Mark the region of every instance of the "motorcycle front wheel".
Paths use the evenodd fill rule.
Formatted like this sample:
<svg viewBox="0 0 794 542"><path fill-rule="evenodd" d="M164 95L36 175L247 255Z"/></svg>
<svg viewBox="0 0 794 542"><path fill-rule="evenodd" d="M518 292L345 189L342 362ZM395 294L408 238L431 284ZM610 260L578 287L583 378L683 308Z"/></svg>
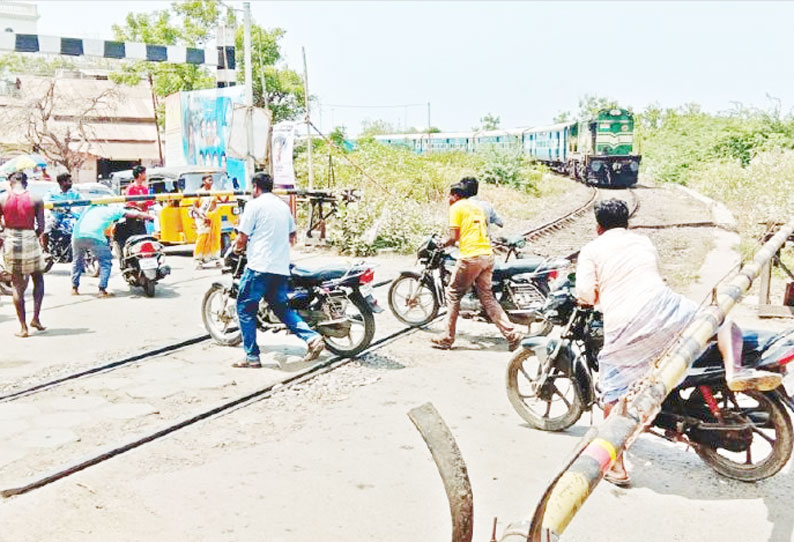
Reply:
<svg viewBox="0 0 794 542"><path fill-rule="evenodd" d="M375 322L373 314L365 299L361 295L353 294L348 299L343 317L350 326L346 336L340 337L329 334L322 334L328 350L340 356L348 358L356 356L369 346L375 333ZM321 328L317 330L322 332Z"/></svg>
<svg viewBox="0 0 794 542"><path fill-rule="evenodd" d="M507 368L506 383L507 396L511 404L518 414L533 428L548 431L562 431L576 423L584 411L584 403L576 380L553 366L544 385L539 387L538 383L542 369L542 364L536 353L527 348L520 348L513 356Z"/></svg>
<svg viewBox="0 0 794 542"><path fill-rule="evenodd" d="M86 251L84 258L84 267L85 273L92 277L98 277L100 272L99 264L98 260L94 254L90 251Z"/></svg>
<svg viewBox="0 0 794 542"><path fill-rule="evenodd" d="M52 268L54 264L54 259L51 253L45 253L44 256L44 266L42 270L43 273L48 273Z"/></svg>
<svg viewBox="0 0 794 542"><path fill-rule="evenodd" d="M703 461L720 474L739 481L754 482L773 476L785 466L791 456L794 439L791 420L783 404L771 394L748 390L740 392L732 392L724 388L712 390L723 419L719 421L713 417L705 401L699 391L695 391L687 402L687 410L693 409L705 423L727 426L735 425L736 429L709 431L714 434L709 444L702 443L694 448Z"/></svg>
<svg viewBox="0 0 794 542"><path fill-rule="evenodd" d="M212 338L218 343L225 346L235 346L243 342L237 319L236 300L229 295L227 289L218 284L213 284L206 292L202 301L202 318L205 328Z"/></svg>
<svg viewBox="0 0 794 542"><path fill-rule="evenodd" d="M413 273L405 273L393 281L388 292L388 303L393 314L401 323L414 327L420 327L430 322L437 316L439 309L439 300L429 285L421 280L420 275Z"/></svg>

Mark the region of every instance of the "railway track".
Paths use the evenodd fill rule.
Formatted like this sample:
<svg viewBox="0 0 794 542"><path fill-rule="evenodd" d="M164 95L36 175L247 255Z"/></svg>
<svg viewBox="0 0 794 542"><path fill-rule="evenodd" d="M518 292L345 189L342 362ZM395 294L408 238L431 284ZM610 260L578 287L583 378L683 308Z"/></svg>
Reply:
<svg viewBox="0 0 794 542"><path fill-rule="evenodd" d="M587 201L566 214L553 220L533 228L522 234L526 240L533 243L529 249L532 253L546 257L562 257L571 261L575 261L581 247L595 235L594 219L588 212L598 199L603 189L592 187L591 192ZM639 199L635 190L630 188L619 192L610 191L608 195L626 200L629 207L629 216L633 217L639 208Z"/></svg>
<svg viewBox="0 0 794 542"><path fill-rule="evenodd" d="M0 492L0 496L8 498L35 490L152 442L202 421L237 408L241 408L268 398L277 391L312 379L354 361L336 356L293 374L279 375L278 379L240 393L234 398L222 401L216 401L214 405L190 416L179 419L175 416L160 428L109 448L106 444L94 445L88 442L79 446L84 451L78 455L86 459L74 462L59 457L43 462L51 468L40 469L50 474L34 476L20 483L3 481L8 487ZM105 375L123 368L129 368L134 373L140 372L132 369L152 360L170 360L173 355L187 349L199 346L209 341L209 335L201 335L189 339L67 375L0 396L0 405L9 403L86 379ZM537 240L563 230L589 209L596 199L598 191L594 189L587 202L571 211L526 233L528 239ZM401 326L374 341L362 355L370 353L388 344L414 332L419 328ZM179 411L185 405L179 402L169 405L165 397L156 397L167 407ZM377 289L392 281L383 281L376 284ZM90 429L102 429L100 420ZM86 445L91 449L85 454ZM201 393L205 396L212 393Z"/></svg>
<svg viewBox="0 0 794 542"><path fill-rule="evenodd" d="M170 424L154 432L129 442L119 445L74 464L67 465L46 476L32 480L20 486L0 490L0 496L6 498L21 495L40 488L147 444L180 430L233 409L244 407L269 397L274 393L284 388L305 382L350 363L356 359L336 356L277 382L269 384L259 389L205 410L178 422ZM361 356L371 353L401 337L417 331L421 328L406 326L397 331L389 334L375 341L363 352ZM444 317L445 312L435 317L434 322Z"/></svg>

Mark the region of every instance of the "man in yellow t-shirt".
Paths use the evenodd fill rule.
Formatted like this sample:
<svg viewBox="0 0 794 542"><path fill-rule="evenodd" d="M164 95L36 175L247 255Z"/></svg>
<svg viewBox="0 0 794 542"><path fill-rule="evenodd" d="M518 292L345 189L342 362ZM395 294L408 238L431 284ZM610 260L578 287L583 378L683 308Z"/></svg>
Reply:
<svg viewBox="0 0 794 542"><path fill-rule="evenodd" d="M494 264L494 259L488 235L487 218L481 206L467 199L468 191L461 183L451 186L449 197L450 208L449 237L443 246L448 246L459 242L460 256L447 288L447 330L444 335L431 339L433 348L450 349L454 341L461 300L473 285L476 293L490 321L494 323L508 342L510 351L517 349L522 336L512 325L504 311L494 297L492 290L492 275Z"/></svg>

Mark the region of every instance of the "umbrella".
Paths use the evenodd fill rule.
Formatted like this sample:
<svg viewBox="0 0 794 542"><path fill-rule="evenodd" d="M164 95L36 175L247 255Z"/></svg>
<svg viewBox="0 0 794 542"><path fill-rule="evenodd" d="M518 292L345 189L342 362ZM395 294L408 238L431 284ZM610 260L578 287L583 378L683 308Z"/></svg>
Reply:
<svg viewBox="0 0 794 542"><path fill-rule="evenodd" d="M39 167L46 167L47 163L45 159L40 154L30 153L32 154L20 155L6 162L0 166L0 174L7 175L21 170L32 169Z"/></svg>

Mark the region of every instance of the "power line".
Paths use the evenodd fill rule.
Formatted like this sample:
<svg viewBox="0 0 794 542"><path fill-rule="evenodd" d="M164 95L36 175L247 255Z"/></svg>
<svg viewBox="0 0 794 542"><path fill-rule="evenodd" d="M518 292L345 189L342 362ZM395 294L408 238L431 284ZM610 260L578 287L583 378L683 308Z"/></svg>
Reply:
<svg viewBox="0 0 794 542"><path fill-rule="evenodd" d="M346 108L352 108L356 109L361 108L381 109L386 108L395 108L418 107L426 107L428 103L414 104L408 104L386 105L349 105L329 104L325 104L321 103L320 106L323 107Z"/></svg>

